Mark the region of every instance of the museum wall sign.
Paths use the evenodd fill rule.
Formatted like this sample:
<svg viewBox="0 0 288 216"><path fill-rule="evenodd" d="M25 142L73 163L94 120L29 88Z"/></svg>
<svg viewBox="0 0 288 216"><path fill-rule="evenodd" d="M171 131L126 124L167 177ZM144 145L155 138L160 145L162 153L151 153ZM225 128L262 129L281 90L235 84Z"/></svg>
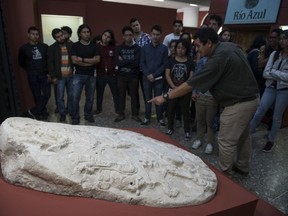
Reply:
<svg viewBox="0 0 288 216"><path fill-rule="evenodd" d="M227 8L225 17L224 24L252 24L259 23L257 24L270 23L275 23L277 19L278 14L281 1L282 0L272 0L274 1L268 0L229 0Z"/></svg>

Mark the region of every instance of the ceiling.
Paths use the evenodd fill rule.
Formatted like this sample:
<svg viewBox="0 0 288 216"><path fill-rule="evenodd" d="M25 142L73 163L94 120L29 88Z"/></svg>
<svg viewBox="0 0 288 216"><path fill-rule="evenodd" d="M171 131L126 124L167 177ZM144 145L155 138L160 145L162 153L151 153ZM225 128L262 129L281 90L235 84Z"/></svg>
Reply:
<svg viewBox="0 0 288 216"><path fill-rule="evenodd" d="M187 7L190 7L190 4L194 4L198 6L196 7L199 7L199 11L207 11L209 10L210 2L212 0L167 0L161 1L157 0L102 0L104 1L115 2L119 3L134 4L141 5L158 7L167 8L176 9L180 10Z"/></svg>

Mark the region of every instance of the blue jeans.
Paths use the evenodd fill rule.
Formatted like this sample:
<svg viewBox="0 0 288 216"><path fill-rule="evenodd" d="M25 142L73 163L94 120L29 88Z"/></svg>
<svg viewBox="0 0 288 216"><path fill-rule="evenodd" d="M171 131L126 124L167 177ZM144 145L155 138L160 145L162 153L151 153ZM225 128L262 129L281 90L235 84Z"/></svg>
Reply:
<svg viewBox="0 0 288 216"><path fill-rule="evenodd" d="M35 105L31 110L33 114L40 115L46 112L47 112L46 106L48 102L51 95L51 85L48 79L47 75L32 75L28 74L28 77L27 75L29 85L34 99Z"/></svg>
<svg viewBox="0 0 288 216"><path fill-rule="evenodd" d="M57 83L57 105L60 115L66 115L66 110L64 98L65 91L65 87L66 87L67 97L67 105L68 113L71 114L72 112L72 92L73 82L73 78L72 76L70 77L62 77L62 79L59 79Z"/></svg>
<svg viewBox="0 0 288 216"><path fill-rule="evenodd" d="M94 94L96 86L96 77L93 76L76 74L73 77L73 97L72 104L73 102L72 111L72 121L79 122L80 118L79 111L79 103L80 101L83 88L85 85L85 93L86 99L84 107L84 113L85 119L93 118L92 110L93 104Z"/></svg>
<svg viewBox="0 0 288 216"><path fill-rule="evenodd" d="M281 126L283 113L288 105L288 90L277 90L273 88L266 87L263 94L260 102L260 106L258 107L254 116L250 123L250 133L253 133L268 110L275 102L273 117L272 127L268 135L268 140L272 142L274 141L277 133Z"/></svg>
<svg viewBox="0 0 288 216"><path fill-rule="evenodd" d="M145 104L145 118L149 120L151 119L152 104L151 103L147 103L147 101L151 100L153 96L154 98L155 97L161 95L163 91L163 79L152 82L150 82L147 78L143 76L143 83L145 98L146 99ZM158 122L159 121L163 119L162 105L155 105L157 117ZM153 95L153 91L154 93L154 97Z"/></svg>

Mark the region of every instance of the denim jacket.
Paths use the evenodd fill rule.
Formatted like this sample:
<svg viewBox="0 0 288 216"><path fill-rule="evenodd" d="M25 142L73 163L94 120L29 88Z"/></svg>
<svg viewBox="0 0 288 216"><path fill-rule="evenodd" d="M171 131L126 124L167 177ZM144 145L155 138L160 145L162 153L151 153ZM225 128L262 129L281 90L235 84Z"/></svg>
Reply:
<svg viewBox="0 0 288 216"><path fill-rule="evenodd" d="M267 79L265 84L267 88L268 87L275 81L277 81L277 85L276 88L280 90L281 89L288 88L288 57L283 58L280 52L279 57L275 62L274 60L274 56L276 52L277 51L275 51L271 53L271 54L264 70L263 75L264 78Z"/></svg>

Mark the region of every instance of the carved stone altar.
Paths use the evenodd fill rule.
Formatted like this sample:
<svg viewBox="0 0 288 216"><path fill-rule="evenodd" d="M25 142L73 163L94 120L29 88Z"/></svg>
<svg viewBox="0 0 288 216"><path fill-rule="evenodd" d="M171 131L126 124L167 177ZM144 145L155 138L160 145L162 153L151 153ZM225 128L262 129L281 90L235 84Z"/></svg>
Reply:
<svg viewBox="0 0 288 216"><path fill-rule="evenodd" d="M213 198L217 187L217 181L216 176L199 157L172 145L130 131L92 126L75 126L64 124L43 122L24 118L9 118L0 126L0 144L2 172L5 179L11 183L38 190L57 194L79 196L104 199L109 201L160 207L175 207L202 204Z"/></svg>

